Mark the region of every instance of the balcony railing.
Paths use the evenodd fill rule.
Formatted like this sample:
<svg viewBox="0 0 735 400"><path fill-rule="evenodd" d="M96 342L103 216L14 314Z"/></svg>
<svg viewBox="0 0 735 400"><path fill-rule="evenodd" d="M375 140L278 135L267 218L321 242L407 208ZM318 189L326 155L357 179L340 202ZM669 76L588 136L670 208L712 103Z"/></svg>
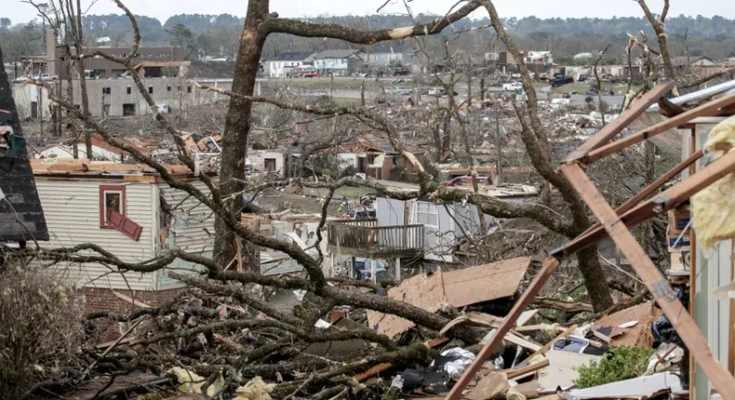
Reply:
<svg viewBox="0 0 735 400"><path fill-rule="evenodd" d="M349 220L333 221L327 224L328 234L328 244L334 250L347 254L370 257L380 256L391 257L399 256L410 257L423 253L425 240L424 225L377 226L377 219L364 219L362 220Z"/></svg>

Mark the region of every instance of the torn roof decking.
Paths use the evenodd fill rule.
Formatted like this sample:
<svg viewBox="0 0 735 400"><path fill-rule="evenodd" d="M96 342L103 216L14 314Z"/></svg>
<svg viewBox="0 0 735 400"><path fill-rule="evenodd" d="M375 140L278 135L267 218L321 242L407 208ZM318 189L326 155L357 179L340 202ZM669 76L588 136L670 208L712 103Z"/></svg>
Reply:
<svg viewBox="0 0 735 400"><path fill-rule="evenodd" d="M158 172L150 166L142 164L124 164L106 161L92 161L85 159L62 159L58 160L40 159L35 159L30 162L33 175L38 179L56 179L91 180L117 180L154 183L163 181ZM199 180L185 165L163 165L169 174L180 180Z"/></svg>
<svg viewBox="0 0 735 400"><path fill-rule="evenodd" d="M26 148L8 149L0 148L0 242L22 242L36 240L48 241L49 235L42 206L38 196L28 154ZM4 118L10 116L10 124L15 136L22 137L22 131L11 89L5 69L0 69L0 110L3 110ZM0 48L0 66L3 62L2 51Z"/></svg>
<svg viewBox="0 0 735 400"><path fill-rule="evenodd" d="M458 307L490 301L513 296L516 292L531 262L531 257L522 257L448 272L444 272L439 269L431 275L420 274L403 281L399 286L389 289L387 295L390 298L408 303L431 312L437 312L446 304ZM377 328L378 333L393 337L413 327L414 323L390 314L385 314L373 311L368 311L368 323L371 328Z"/></svg>

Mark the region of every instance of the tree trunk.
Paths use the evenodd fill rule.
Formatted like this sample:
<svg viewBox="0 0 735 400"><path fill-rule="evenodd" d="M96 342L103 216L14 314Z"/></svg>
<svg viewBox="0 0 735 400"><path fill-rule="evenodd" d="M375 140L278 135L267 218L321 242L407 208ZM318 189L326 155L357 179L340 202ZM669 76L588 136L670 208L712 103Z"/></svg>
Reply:
<svg viewBox="0 0 735 400"><path fill-rule="evenodd" d="M607 283L597 252L597 245L587 249L579 251L577 254L578 266L582 274L590 300L596 312L608 309L614 305Z"/></svg>
<svg viewBox="0 0 735 400"><path fill-rule="evenodd" d="M252 101L231 97L230 99L224 132L222 136L222 148L219 190L227 208L239 221L241 214L241 210L244 205L243 193L245 189L245 168ZM268 0L250 0L243 31L240 37L240 47L234 73L232 92L246 96L253 96L263 44L267 36L261 27L268 15ZM217 216L215 224L216 239L214 249L214 257L219 265L226 266L238 256L238 247L241 247L244 270L259 272L259 255L256 246L249 242L238 243L237 239L221 218Z"/></svg>

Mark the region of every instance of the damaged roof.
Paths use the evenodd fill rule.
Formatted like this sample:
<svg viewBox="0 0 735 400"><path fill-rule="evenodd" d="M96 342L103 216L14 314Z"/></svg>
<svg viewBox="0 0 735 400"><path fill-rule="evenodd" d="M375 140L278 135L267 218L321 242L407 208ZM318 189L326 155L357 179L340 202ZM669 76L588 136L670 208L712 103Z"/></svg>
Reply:
<svg viewBox="0 0 735 400"><path fill-rule="evenodd" d="M43 210L38 196L27 150L24 145L16 148L0 148L0 227L0 242L22 242L32 240L48 240L49 236ZM0 115L0 125L8 125L12 128L13 136L22 138L22 131L7 74L4 69L0 69ZM2 50L0 48L0 65L3 65ZM15 143L25 142L16 140Z"/></svg>

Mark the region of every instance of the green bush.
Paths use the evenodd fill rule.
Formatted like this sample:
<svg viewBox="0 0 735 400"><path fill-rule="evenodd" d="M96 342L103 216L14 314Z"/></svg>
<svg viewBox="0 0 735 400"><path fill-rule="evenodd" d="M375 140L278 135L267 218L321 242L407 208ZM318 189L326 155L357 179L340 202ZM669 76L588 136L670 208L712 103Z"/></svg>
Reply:
<svg viewBox="0 0 735 400"><path fill-rule="evenodd" d="M580 376L573 382L580 388L587 388L637 377L641 375L646 371L649 361L650 356L654 353L654 349L650 348L623 346L618 347L612 347L603 357L599 362L595 360L591 361L589 365L576 368Z"/></svg>

